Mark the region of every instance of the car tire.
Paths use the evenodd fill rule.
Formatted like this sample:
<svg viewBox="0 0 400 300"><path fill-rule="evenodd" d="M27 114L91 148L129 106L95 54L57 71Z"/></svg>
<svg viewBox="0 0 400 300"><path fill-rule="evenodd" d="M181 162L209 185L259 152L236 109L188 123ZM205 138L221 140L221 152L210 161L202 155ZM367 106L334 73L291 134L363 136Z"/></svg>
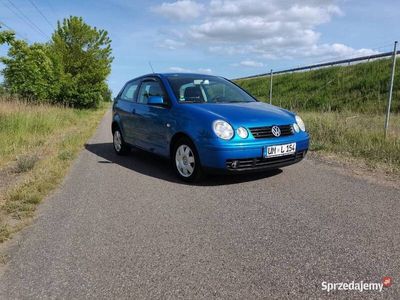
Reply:
<svg viewBox="0 0 400 300"><path fill-rule="evenodd" d="M196 148L189 138L180 138L175 144L173 148L173 152L171 157L171 161L174 169L178 177L182 180L186 182L192 182L199 181L203 175L203 171L201 166L199 157Z"/></svg>
<svg viewBox="0 0 400 300"><path fill-rule="evenodd" d="M113 147L117 155L126 155L128 152L129 154L130 149L129 145L124 141L122 134L119 128L117 128L113 133Z"/></svg>

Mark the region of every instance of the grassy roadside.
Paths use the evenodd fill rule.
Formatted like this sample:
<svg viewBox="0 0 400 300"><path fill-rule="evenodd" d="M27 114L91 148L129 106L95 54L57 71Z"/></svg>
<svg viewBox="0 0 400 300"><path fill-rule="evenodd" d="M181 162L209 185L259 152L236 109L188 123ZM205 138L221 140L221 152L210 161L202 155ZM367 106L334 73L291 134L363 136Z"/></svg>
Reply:
<svg viewBox="0 0 400 300"><path fill-rule="evenodd" d="M298 112L303 118L311 134L311 150L326 156L336 156L338 161L355 160L368 167L377 168L388 173L400 173L400 69L396 70L393 94L392 111L390 122L390 134L386 140L383 136L383 128L391 66L391 59L382 59L374 61L346 66L339 66L319 69L303 72L297 72L273 76L273 104ZM268 102L269 86L270 78L268 77L237 80L238 84L262 101Z"/></svg>
<svg viewBox="0 0 400 300"><path fill-rule="evenodd" d="M388 94L388 87L391 71L391 59L382 59L378 60L349 66L338 66L318 69L309 71L282 74L273 76L273 104L287 108L291 110L308 111L350 111L362 113L381 114L385 112ZM270 77L262 77L235 81L241 86L261 100L268 101ZM393 100L392 111L400 113L400 68L396 68L395 80L393 91ZM399 57L396 64L400 63Z"/></svg>
<svg viewBox="0 0 400 300"><path fill-rule="evenodd" d="M46 105L32 105L15 101L8 102L0 100L0 238L0 242L4 241L26 224L32 216L37 206L47 194L59 184L67 172L72 161L82 148L87 139L91 136L109 105L104 105L100 108L95 110L82 110Z"/></svg>
<svg viewBox="0 0 400 300"><path fill-rule="evenodd" d="M366 165L373 168L380 168L387 172L400 174L400 115L391 115L390 129L387 139L384 138L383 133L384 115L359 114L348 112L301 112L300 114L305 121L307 128L311 135L311 143L310 150L327 154L333 154L341 159L352 158L360 159Z"/></svg>

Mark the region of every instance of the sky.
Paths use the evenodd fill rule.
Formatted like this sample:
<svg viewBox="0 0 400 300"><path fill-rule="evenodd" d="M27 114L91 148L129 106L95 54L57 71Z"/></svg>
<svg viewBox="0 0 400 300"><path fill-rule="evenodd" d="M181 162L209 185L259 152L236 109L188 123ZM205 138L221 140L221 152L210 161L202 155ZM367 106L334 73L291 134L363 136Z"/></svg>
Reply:
<svg viewBox="0 0 400 300"><path fill-rule="evenodd" d="M270 69L279 70L334 60L373 54L392 50L394 41L400 38L398 23L400 15L400 0L367 1L336 0L304 0L300 1L278 0L212 0L200 1L194 0L140 1L116 0L112 1L100 0L70 0L66 1L50 0L0 0L0 19L3 29L11 28L16 31L18 38L25 39L29 42L45 42L49 40L57 21L71 15L80 16L89 24L108 31L112 44L114 60L108 82L114 94L118 92L125 82L140 75L151 73L150 61L155 72L192 72L210 74L233 78L269 72ZM0 49L0 55L6 55L7 48L4 44Z"/></svg>

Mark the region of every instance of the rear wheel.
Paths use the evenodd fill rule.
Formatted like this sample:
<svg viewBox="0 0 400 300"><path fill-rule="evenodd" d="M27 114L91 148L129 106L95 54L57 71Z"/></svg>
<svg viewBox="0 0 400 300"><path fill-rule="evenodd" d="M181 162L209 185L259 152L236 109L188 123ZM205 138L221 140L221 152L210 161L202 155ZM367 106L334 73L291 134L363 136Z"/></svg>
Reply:
<svg viewBox="0 0 400 300"><path fill-rule="evenodd" d="M178 177L183 180L189 182L193 182L200 179L202 174L202 171L199 158L195 147L193 143L187 138L182 138L176 143L174 148L172 160L173 166Z"/></svg>
<svg viewBox="0 0 400 300"><path fill-rule="evenodd" d="M124 155L128 153L130 149L129 145L126 144L123 138L119 128L117 128L113 133L113 144L115 152L119 155Z"/></svg>

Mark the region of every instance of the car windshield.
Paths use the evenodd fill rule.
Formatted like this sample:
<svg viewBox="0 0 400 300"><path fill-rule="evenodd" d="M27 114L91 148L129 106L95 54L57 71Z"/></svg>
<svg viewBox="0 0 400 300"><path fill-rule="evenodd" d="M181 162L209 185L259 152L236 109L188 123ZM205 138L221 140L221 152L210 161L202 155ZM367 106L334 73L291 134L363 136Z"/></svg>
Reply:
<svg viewBox="0 0 400 300"><path fill-rule="evenodd" d="M225 79L212 76L190 76L172 75L167 77L171 87L179 103L228 103L251 102L257 101L256 100L236 85Z"/></svg>

